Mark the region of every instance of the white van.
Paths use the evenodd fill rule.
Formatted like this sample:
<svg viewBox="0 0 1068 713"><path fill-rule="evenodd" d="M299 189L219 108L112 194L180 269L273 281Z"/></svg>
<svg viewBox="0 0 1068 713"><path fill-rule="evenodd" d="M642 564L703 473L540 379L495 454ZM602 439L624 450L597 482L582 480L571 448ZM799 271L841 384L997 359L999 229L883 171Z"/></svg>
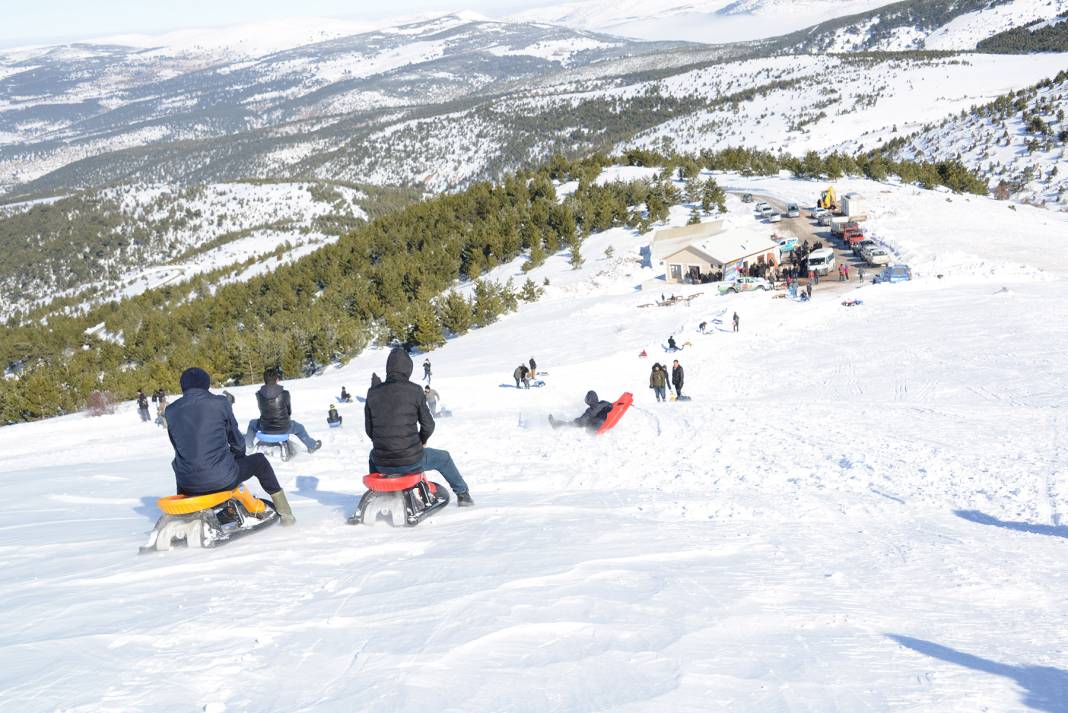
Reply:
<svg viewBox="0 0 1068 713"><path fill-rule="evenodd" d="M827 275L831 270L835 268L835 255L833 250L829 248L822 248L811 252L807 259L807 266L809 271L812 271L820 275Z"/></svg>

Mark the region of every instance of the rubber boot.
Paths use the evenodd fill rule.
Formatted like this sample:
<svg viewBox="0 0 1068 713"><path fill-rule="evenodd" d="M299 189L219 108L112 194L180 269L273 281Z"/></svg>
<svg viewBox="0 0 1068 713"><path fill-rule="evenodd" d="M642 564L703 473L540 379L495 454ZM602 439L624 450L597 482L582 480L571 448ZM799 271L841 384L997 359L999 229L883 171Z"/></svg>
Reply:
<svg viewBox="0 0 1068 713"><path fill-rule="evenodd" d="M295 518L293 514L284 491L281 490L270 495L275 508L281 519L281 524L284 528L295 524Z"/></svg>

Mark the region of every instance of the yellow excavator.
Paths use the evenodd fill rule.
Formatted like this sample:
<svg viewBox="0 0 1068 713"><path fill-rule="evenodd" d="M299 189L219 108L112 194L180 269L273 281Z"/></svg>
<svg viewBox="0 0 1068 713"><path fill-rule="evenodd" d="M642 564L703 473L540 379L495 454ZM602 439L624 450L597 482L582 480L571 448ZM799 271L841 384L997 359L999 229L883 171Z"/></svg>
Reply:
<svg viewBox="0 0 1068 713"><path fill-rule="evenodd" d="M833 211L837 211L839 207L836 193L833 186L829 186L826 190L822 192L820 199L818 200L817 207Z"/></svg>

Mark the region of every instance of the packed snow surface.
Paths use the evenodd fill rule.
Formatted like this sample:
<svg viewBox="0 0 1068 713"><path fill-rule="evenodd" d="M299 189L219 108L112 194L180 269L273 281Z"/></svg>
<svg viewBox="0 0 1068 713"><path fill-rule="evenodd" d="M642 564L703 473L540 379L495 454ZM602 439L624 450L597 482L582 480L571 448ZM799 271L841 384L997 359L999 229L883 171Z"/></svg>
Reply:
<svg viewBox="0 0 1068 713"><path fill-rule="evenodd" d="M292 530L275 527L219 549L136 555L158 515L156 497L174 492L165 431L139 422L131 404L98 419L79 415L0 429L2 489L0 684L6 711L753 711L1068 711L1068 521L1067 332L1068 216L1033 208L867 181L842 181L838 189L861 191L872 205L867 227L913 267L913 282L889 285L822 283L808 305L759 293L719 297L712 286L635 288L657 276L640 258L651 237L618 228L587 240L584 268L572 272L558 254L530 276L551 281L542 300L432 352L433 383L453 417L440 419L430 445L450 449L478 505L472 509L450 508L413 529L345 526L360 494L368 447L358 403L340 405L344 428L327 430L324 412L343 386L359 396L387 356L377 349L313 379L287 381L298 417L325 446L276 466L299 521ZM637 401L613 432L601 437L547 427L546 416L576 417L588 388L609 399L631 390ZM810 205L823 183L717 175L727 189ZM682 364L689 402L656 403L647 385L652 361ZM547 385L528 391L514 389L510 373L533 355ZM239 421L255 416L254 386L233 388ZM662 294L701 294L685 306L653 307ZM740 220L750 211L732 194L727 207ZM661 347L672 334L685 350L669 355ZM684 223L689 209L680 205L671 220ZM519 276L516 261L495 276ZM737 311L740 333L727 326Z"/></svg>

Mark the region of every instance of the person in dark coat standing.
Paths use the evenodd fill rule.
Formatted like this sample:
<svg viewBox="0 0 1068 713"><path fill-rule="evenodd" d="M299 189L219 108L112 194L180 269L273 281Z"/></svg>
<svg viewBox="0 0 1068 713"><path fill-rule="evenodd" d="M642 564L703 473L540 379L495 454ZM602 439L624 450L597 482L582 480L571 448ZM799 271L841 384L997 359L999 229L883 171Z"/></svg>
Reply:
<svg viewBox="0 0 1068 713"><path fill-rule="evenodd" d="M650 377L650 386L653 390L657 401L662 402L667 400L666 392L667 382L667 374L663 365L657 363L653 365Z"/></svg>
<svg viewBox="0 0 1068 713"><path fill-rule="evenodd" d="M279 383L280 371L272 366L264 371L264 385L256 395L261 418L250 420L246 435L246 443L250 447L254 444L256 432L261 432L265 434L291 434L296 436L306 447L310 454L321 448L321 441L311 438L304 426L290 417L292 413L290 395Z"/></svg>
<svg viewBox="0 0 1068 713"><path fill-rule="evenodd" d="M432 376L431 365L429 358L426 358L423 363L423 367L424 375L423 379L429 384Z"/></svg>
<svg viewBox="0 0 1068 713"><path fill-rule="evenodd" d="M740 319L738 313L734 311L732 320L733 322L733 332L739 332Z"/></svg>
<svg viewBox="0 0 1068 713"><path fill-rule="evenodd" d="M184 495L199 495L229 490L254 477L271 498L283 525L293 525L295 520L285 494L269 462L263 454L245 455L245 443L227 397L210 393L210 377L204 370L194 367L183 372L180 380L183 396L166 408L168 435L175 452L172 467L176 478L177 492Z"/></svg>
<svg viewBox="0 0 1068 713"><path fill-rule="evenodd" d="M682 390L684 382L684 371L678 360L674 360L671 375L671 380L676 393L676 398L682 397Z"/></svg>
<svg viewBox="0 0 1068 713"><path fill-rule="evenodd" d="M530 379L528 367L525 365L521 364L513 371L513 377L516 383L516 387L517 389L521 387L529 389L530 385Z"/></svg>
<svg viewBox="0 0 1068 713"><path fill-rule="evenodd" d="M371 471L383 474L402 474L432 470L438 471L446 479L457 498L458 505L462 507L473 505L468 486L457 469L448 451L424 447L436 427L422 388L410 381L414 366L410 356L402 349L396 348L389 353L386 366L387 374L386 380L368 391L365 406L365 430L373 445L369 464Z"/></svg>
<svg viewBox="0 0 1068 713"><path fill-rule="evenodd" d="M139 390L137 398L137 409L142 422L149 422L151 418L148 399L143 390Z"/></svg>
<svg viewBox="0 0 1068 713"><path fill-rule="evenodd" d="M584 400L587 406L586 411L573 421L562 421L555 419L550 413L549 420L554 429L563 426L571 426L584 428L596 432L605 422L613 406L610 402L600 400L596 392L590 389L586 395Z"/></svg>
<svg viewBox="0 0 1068 713"><path fill-rule="evenodd" d="M530 377L532 379L536 378L537 372L537 365L534 358L532 356L529 361Z"/></svg>

